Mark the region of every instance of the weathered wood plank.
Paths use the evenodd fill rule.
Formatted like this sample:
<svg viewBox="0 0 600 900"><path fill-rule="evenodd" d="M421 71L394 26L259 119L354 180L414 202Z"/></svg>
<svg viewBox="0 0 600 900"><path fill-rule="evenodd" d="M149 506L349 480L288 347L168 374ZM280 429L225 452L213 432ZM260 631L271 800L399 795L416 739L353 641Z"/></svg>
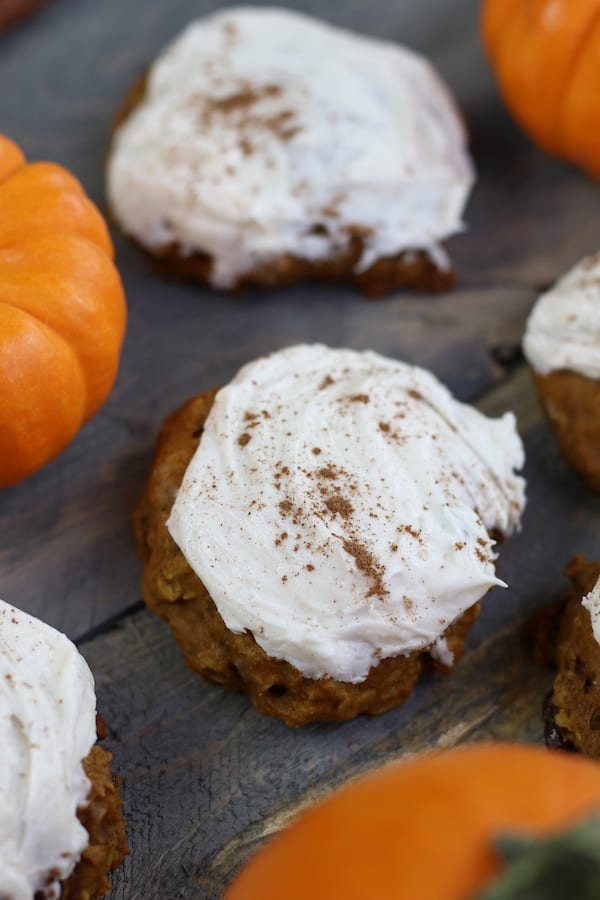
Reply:
<svg viewBox="0 0 600 900"><path fill-rule="evenodd" d="M436 675L422 684L404 708L374 719L364 718L338 726L310 726L294 731L279 722L267 720L250 707L245 697L224 693L185 670L164 626L144 612L126 620L110 638L82 648L97 674L100 703L108 714L116 770L121 772L132 854L114 880L114 900L152 900L165 897L216 900L240 863L297 809L348 778L387 761L428 747L452 745L465 740L512 738L537 742L541 739L541 700L550 687L550 674L531 663L524 639L511 629L473 649L450 680Z"/></svg>
<svg viewBox="0 0 600 900"><path fill-rule="evenodd" d="M534 663L520 628L534 610L559 596L565 585L559 570L577 550L597 556L600 543L600 503L560 461L549 431L541 418L527 371L523 368L480 403L487 412L497 414L512 406L517 411L528 454L529 503L522 532L502 547L500 573L510 586L506 591L497 589L486 598L481 615L470 635L466 656L450 679L435 675L424 680L403 708L373 719L363 718L340 725L320 725L294 730L258 714L244 696L228 694L185 669L176 646L165 626L146 610L126 619L116 628L81 647L97 677L99 705L108 722L116 770L121 772L133 854L116 878L114 896L118 900L173 898L217 898L234 870L250 852L300 806L349 777L390 759L428 747L489 738L541 741L541 705L553 675Z"/></svg>

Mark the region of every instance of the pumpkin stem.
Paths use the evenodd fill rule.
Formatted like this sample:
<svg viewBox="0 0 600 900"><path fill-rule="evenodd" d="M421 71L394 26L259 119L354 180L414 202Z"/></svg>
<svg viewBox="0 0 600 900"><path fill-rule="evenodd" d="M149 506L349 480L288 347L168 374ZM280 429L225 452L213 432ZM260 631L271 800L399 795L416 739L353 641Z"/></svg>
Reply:
<svg viewBox="0 0 600 900"><path fill-rule="evenodd" d="M496 847L507 864L499 878L472 900L572 900L597 900L600 894L600 814L596 815L550 838L538 839L520 835L502 835L495 841Z"/></svg>

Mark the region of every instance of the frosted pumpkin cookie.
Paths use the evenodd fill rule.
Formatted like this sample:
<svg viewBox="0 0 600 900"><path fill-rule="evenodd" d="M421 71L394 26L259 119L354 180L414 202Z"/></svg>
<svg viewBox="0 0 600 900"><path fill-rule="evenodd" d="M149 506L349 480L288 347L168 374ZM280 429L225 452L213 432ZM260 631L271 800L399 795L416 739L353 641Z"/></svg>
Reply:
<svg viewBox="0 0 600 900"><path fill-rule="evenodd" d="M600 562L589 562L580 554L570 562L564 573L572 580L572 587L566 596L557 621L550 654L556 663L558 670L551 700L551 724L557 731L561 741L580 750L589 755L600 758Z"/></svg>
<svg viewBox="0 0 600 900"><path fill-rule="evenodd" d="M474 180L463 125L446 87L425 59L402 46L354 34L289 10L247 7L230 9L192 23L156 60L126 103L112 141L108 167L108 199L117 224L170 272L207 281L216 288L229 289L246 284L279 285L306 278L352 280L368 292L380 293L398 286L441 288L449 286L454 276L442 242L462 229L462 213Z"/></svg>
<svg viewBox="0 0 600 900"><path fill-rule="evenodd" d="M552 289L540 297L530 314L523 343L523 350L532 370L540 401L557 437L564 460L581 474L592 489L600 491L600 254L585 259L568 272Z"/></svg>
<svg viewBox="0 0 600 900"><path fill-rule="evenodd" d="M465 634L475 617L479 600L492 586L504 584L495 576L494 538L508 534L518 525L524 502L524 481L514 473L524 460L512 413L494 421L458 401L429 372L371 353L300 344L247 364L227 387L195 397L166 421L160 436L150 480L135 515L136 535L144 566L142 591L147 604L169 623L190 667L228 688L246 690L257 708L296 726L311 721L348 719L360 713L380 713L403 702L425 668L434 663L449 671L461 653Z"/></svg>
<svg viewBox="0 0 600 900"><path fill-rule="evenodd" d="M74 645L62 634L38 620L0 601L0 745L3 754L0 769L0 896L5 900L89 900L104 895L110 888L106 873L120 865L127 851L120 796L110 771L111 755L97 745L96 705L92 673Z"/></svg>

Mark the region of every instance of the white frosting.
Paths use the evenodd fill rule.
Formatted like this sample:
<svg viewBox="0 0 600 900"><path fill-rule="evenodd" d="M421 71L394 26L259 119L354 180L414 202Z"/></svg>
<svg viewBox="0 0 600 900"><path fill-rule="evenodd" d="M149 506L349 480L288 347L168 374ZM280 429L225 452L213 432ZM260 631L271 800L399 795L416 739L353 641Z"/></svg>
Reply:
<svg viewBox="0 0 600 900"><path fill-rule="evenodd" d="M88 834L77 818L76 809L86 805L89 783L81 765L96 740L94 683L89 668L74 646L66 637L40 621L0 601L0 897L4 900L31 900L37 891L43 891L46 898L58 898L61 892L59 882L70 875L89 840Z"/></svg>
<svg viewBox="0 0 600 900"><path fill-rule="evenodd" d="M583 598L582 602L584 607L589 611L592 624L592 629L596 641L600 646L600 578L591 592Z"/></svg>
<svg viewBox="0 0 600 900"><path fill-rule="evenodd" d="M228 10L192 23L161 55L150 70L145 98L116 132L108 172L108 191L111 208L123 229L152 251L175 243L186 253L200 250L215 258L211 279L215 286L229 288L244 274L287 253L311 260L329 259L349 244L349 228L364 227L364 251L356 271L366 270L380 257L392 256L406 249L425 249L443 266L448 262L439 242L462 229L461 216L474 178L463 127L447 89L426 60L401 46L359 36L289 10L246 7ZM314 233L314 225L325 226L327 234Z"/></svg>
<svg viewBox="0 0 600 900"><path fill-rule="evenodd" d="M524 353L531 366L539 373L544 375L555 370L569 370L594 379L600 379L600 254L583 260L561 278L553 288L539 298L529 317L523 344Z"/></svg>
<svg viewBox="0 0 600 900"><path fill-rule="evenodd" d="M495 574L492 529L508 534L518 523L524 503L524 481L513 473L523 462L523 451L511 412L495 421L460 403L429 372L371 353L300 345L249 363L216 397L197 450L190 463L167 524L171 534L212 597L227 627L236 634L248 630L269 655L289 661L310 677L331 676L347 682L361 682L378 660L432 645L444 630L492 586L502 584ZM450 662L448 650L440 641L434 651L443 662Z"/></svg>

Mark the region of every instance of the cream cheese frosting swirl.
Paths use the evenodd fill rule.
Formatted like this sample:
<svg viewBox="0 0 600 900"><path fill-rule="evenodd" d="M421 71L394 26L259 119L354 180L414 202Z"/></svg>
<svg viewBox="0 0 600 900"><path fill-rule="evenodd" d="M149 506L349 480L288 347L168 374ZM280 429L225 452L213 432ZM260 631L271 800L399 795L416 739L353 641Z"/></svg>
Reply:
<svg viewBox="0 0 600 900"><path fill-rule="evenodd" d="M116 131L108 169L109 203L123 230L153 252L175 245L186 255L200 250L213 258L211 282L220 288L232 287L240 277L287 254L314 261L337 257L349 246L352 234L361 233L364 248L356 271L366 271L377 259L409 250L426 250L441 268L449 264L439 243L462 228L461 217L474 177L461 121L446 87L425 59L398 45L357 35L289 10L247 7L230 9L192 23L151 66L144 98Z"/></svg>
<svg viewBox="0 0 600 900"><path fill-rule="evenodd" d="M524 481L514 473L523 463L523 450L511 412L494 421L456 400L430 372L371 353L332 349L319 345L298 345L267 356L244 367L216 396L197 450L188 467L167 524L173 538L209 592L228 629L238 634L248 630L268 655L289 661L308 677L331 676L341 681L359 683L379 660L437 644L433 650L442 660L448 653L440 639L447 627L494 585L504 584L495 576L492 532L508 533L518 525L524 502Z"/></svg>
<svg viewBox="0 0 600 900"><path fill-rule="evenodd" d="M581 261L557 282L555 286L539 298L528 319L523 345L524 354L535 371L543 375L556 370L570 370L592 379L600 379L600 253Z"/></svg>
<svg viewBox="0 0 600 900"><path fill-rule="evenodd" d="M89 668L72 643L63 634L0 600L0 743L2 760L0 767L0 899L5 900L31 900L39 890L46 898L59 898L61 893L59 882L70 875L89 840L88 833L77 817L77 809L85 805L90 785L81 765L96 740L94 683Z"/></svg>
<svg viewBox="0 0 600 900"><path fill-rule="evenodd" d="M592 625L592 630L596 641L600 646L600 579L598 579L592 591L583 598L582 603L584 607L589 611Z"/></svg>

